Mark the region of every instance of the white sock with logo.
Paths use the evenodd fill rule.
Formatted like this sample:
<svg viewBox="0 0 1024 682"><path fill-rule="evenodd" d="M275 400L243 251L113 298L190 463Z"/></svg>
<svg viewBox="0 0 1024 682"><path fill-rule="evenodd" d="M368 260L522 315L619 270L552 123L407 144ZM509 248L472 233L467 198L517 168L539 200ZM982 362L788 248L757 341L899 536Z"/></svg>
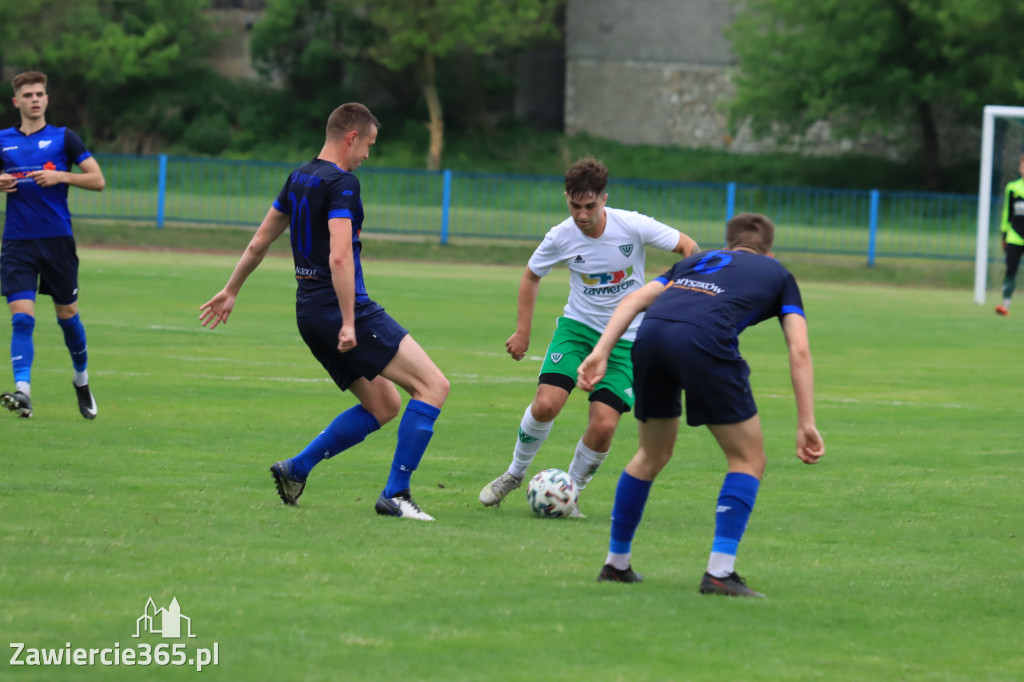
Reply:
<svg viewBox="0 0 1024 682"><path fill-rule="evenodd" d="M518 478L524 477L527 469L551 431L553 421L543 422L537 421L532 414L532 403L527 408L522 419L513 455L513 461L508 471Z"/></svg>
<svg viewBox="0 0 1024 682"><path fill-rule="evenodd" d="M576 484L579 491L584 490L609 453L595 451L585 445L582 436L577 444L574 456L569 468L569 473Z"/></svg>

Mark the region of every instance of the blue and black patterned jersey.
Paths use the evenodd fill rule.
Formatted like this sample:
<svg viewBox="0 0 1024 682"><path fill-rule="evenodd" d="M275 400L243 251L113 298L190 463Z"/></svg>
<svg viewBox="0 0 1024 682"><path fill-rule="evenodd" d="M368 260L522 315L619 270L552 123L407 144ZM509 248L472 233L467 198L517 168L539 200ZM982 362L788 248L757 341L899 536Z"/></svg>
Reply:
<svg viewBox="0 0 1024 682"><path fill-rule="evenodd" d="M330 238L328 220L334 218L349 218L352 222L352 234L355 276L356 306L370 301L365 286L361 264L361 243L359 238L364 217L360 194L360 185L356 176L341 169L333 163L319 159L313 159L292 172L274 203L274 208L290 216L290 233L297 283L297 315L312 314L322 309L339 306L333 286L329 260L330 254Z"/></svg>
<svg viewBox="0 0 1024 682"><path fill-rule="evenodd" d="M799 287L790 272L773 258L744 251L716 250L696 254L677 263L656 280L669 285L647 310L645 319L652 318L686 322L713 332L721 339L735 339L744 329L767 319L790 313L804 314Z"/></svg>
<svg viewBox="0 0 1024 682"><path fill-rule="evenodd" d="M27 136L15 127L0 130L0 172L16 176L17 191L7 194L6 212L3 239L21 240L72 235L71 217L68 205L68 184L62 183L49 187L41 187L27 174L33 171L44 170L71 171L73 166L92 156L78 136L71 129L49 125Z"/></svg>

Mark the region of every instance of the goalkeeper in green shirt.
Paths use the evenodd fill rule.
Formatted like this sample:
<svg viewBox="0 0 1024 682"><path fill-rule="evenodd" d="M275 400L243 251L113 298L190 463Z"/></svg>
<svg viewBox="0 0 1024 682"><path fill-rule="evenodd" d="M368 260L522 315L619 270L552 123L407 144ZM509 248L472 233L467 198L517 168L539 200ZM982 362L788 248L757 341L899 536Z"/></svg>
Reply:
<svg viewBox="0 0 1024 682"><path fill-rule="evenodd" d="M1002 243L1006 266L1002 292L1002 303L995 308L996 313L1003 316L1008 316L1019 264L1024 253L1024 148L1022 148L1019 170L1021 176L1006 185L1004 204L1001 223Z"/></svg>

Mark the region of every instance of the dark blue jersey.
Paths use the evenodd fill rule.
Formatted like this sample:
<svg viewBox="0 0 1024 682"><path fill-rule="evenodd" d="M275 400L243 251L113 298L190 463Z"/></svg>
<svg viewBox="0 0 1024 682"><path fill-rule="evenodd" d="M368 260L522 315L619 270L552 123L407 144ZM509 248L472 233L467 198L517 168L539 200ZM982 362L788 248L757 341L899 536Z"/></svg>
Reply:
<svg viewBox="0 0 1024 682"><path fill-rule="evenodd" d="M17 191L7 194L6 213L3 238L17 240L65 236L72 236L71 216L68 206L68 184L60 183L50 187L41 187L27 175L32 171L43 170L71 171L73 164L79 164L91 156L79 137L70 129L48 125L31 135L26 135L16 128L0 129L0 173L13 174L17 179Z"/></svg>
<svg viewBox="0 0 1024 682"><path fill-rule="evenodd" d="M291 240L297 283L297 314L301 316L315 313L326 308L338 308L338 300L333 285L329 261L330 251L330 236L328 220L334 218L347 218L351 220L355 277L356 306L370 301L364 283L360 257L361 243L359 239L364 215L360 197L360 184L355 175L342 170L333 163L319 159L313 159L292 172L273 205L278 210L289 215Z"/></svg>
<svg viewBox="0 0 1024 682"><path fill-rule="evenodd" d="M656 279L669 286L646 311L645 319L651 318L685 322L705 329L724 339L735 339L745 328L770 318L790 313L804 314L800 292L794 277L780 263L769 257L742 251L715 250L696 254L677 263L667 272Z"/></svg>

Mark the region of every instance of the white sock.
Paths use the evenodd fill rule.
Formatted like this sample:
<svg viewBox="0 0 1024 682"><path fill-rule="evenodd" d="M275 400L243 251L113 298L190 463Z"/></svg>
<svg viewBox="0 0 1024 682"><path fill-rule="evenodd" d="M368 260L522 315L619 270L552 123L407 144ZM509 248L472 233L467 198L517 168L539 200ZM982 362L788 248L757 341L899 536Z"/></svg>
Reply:
<svg viewBox="0 0 1024 682"><path fill-rule="evenodd" d="M631 553L621 554L613 553L609 552L604 563L612 566L618 570L625 570L629 568L631 563Z"/></svg>
<svg viewBox="0 0 1024 682"><path fill-rule="evenodd" d="M88 385L88 370L84 370L80 372L75 370L73 381L75 386L80 387Z"/></svg>
<svg viewBox="0 0 1024 682"><path fill-rule="evenodd" d="M601 453L593 450L585 445L582 436L577 444L574 456L569 468L569 473L576 484L579 491L584 490L609 453L605 452Z"/></svg>
<svg viewBox="0 0 1024 682"><path fill-rule="evenodd" d="M733 573L735 564L736 556L717 552L712 552L709 558L707 572L714 577L719 578L724 578Z"/></svg>
<svg viewBox="0 0 1024 682"><path fill-rule="evenodd" d="M527 469L551 431L553 421L545 422L537 421L532 414L532 403L527 408L521 421L519 432L513 455L513 461L509 468L509 473L518 478L524 477Z"/></svg>
<svg viewBox="0 0 1024 682"><path fill-rule="evenodd" d="M1011 300L1007 298L1003 298L1003 307L1009 309L1011 305Z"/></svg>
<svg viewBox="0 0 1024 682"><path fill-rule="evenodd" d="M30 397L31 391L29 382L19 381L15 383L15 390L24 394Z"/></svg>

